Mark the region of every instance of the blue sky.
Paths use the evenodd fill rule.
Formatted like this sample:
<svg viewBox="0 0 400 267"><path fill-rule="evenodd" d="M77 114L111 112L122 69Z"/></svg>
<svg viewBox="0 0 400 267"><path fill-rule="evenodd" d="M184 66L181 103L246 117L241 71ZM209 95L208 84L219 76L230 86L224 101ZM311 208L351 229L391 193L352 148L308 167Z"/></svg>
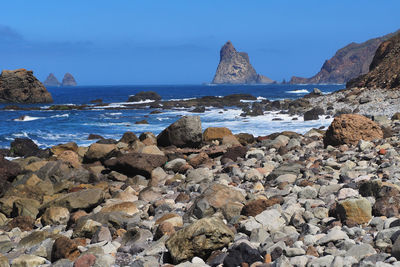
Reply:
<svg viewBox="0 0 400 267"><path fill-rule="evenodd" d="M52 71L61 80L64 72L71 72L80 84L194 84L211 81L218 64L220 47L228 40L232 41L237 50L248 52L251 61L257 72L276 80L289 79L292 75L309 77L318 72L324 61L332 56L336 50L352 42L360 42L395 31L400 28L398 17L400 1L396 0L375 1L347 0L326 1L316 0L245 1L231 0L162 0L154 1L116 0L112 1L52 0L31 1L15 0L2 2L0 13L0 69L13 69L22 67L33 70L37 77L42 80Z"/></svg>

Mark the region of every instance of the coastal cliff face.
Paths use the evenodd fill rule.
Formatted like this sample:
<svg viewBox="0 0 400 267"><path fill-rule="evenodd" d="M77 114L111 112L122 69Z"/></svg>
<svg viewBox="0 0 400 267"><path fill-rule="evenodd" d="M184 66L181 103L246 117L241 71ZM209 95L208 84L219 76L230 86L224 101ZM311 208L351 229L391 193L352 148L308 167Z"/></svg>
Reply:
<svg viewBox="0 0 400 267"><path fill-rule="evenodd" d="M5 103L5 102L22 103L45 103L54 102L51 95L40 81L34 76L32 71L28 71L24 69L19 69L15 70L3 70L0 76L0 102Z"/></svg>
<svg viewBox="0 0 400 267"><path fill-rule="evenodd" d="M64 77L62 81L62 86L77 86L77 82L76 81L72 75L73 74L67 73L64 76Z"/></svg>
<svg viewBox="0 0 400 267"><path fill-rule="evenodd" d="M59 87L61 84L58 80L53 73L50 73L49 75L44 82L44 85L47 86L55 87Z"/></svg>
<svg viewBox="0 0 400 267"><path fill-rule="evenodd" d="M389 89L400 88L400 33L398 33L388 40L382 43L377 50L370 66L368 73L360 76L348 82L346 86L348 88L360 87L374 88Z"/></svg>
<svg viewBox="0 0 400 267"><path fill-rule="evenodd" d="M220 50L220 61L215 75L212 83L217 84L238 84L261 83L273 83L274 81L262 75L257 74L254 68L250 63L248 54L243 52L237 52L236 50L229 40Z"/></svg>
<svg viewBox="0 0 400 267"><path fill-rule="evenodd" d="M357 43L352 43L338 50L334 56L330 59L325 61L320 71L314 76L310 78L305 78L293 76L290 81L291 84L305 84L336 83L345 83L352 79L368 72L371 63L375 53L380 44L393 36L393 34L389 34L382 37L371 39L365 42L359 44Z"/></svg>

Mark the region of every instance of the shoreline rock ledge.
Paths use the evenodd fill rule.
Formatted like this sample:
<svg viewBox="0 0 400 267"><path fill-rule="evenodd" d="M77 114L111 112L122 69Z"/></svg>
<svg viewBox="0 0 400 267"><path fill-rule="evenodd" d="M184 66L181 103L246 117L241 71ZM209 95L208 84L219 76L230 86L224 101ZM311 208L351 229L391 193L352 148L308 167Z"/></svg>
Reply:
<svg viewBox="0 0 400 267"><path fill-rule="evenodd" d="M250 63L249 57L247 53L243 52L237 52L232 43L229 41L220 49L220 61L216 73L212 82L214 84L268 84L276 82L267 77L256 73L255 69L253 67Z"/></svg>
<svg viewBox="0 0 400 267"><path fill-rule="evenodd" d="M3 70L0 76L0 103L47 103L53 102L52 96L47 90L43 84L33 75L33 71L29 71L25 69L18 69L16 70Z"/></svg>

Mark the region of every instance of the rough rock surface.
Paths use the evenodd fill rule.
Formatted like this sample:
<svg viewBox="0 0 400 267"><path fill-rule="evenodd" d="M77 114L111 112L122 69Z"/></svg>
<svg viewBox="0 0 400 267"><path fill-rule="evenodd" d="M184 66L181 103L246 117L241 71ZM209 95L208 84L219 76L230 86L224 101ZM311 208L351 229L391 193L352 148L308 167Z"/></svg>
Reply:
<svg viewBox="0 0 400 267"><path fill-rule="evenodd" d="M354 79L348 82L346 86L347 88L360 87L387 89L400 88L400 66L399 62L400 58L400 32L388 40L383 42L376 51L375 55L369 68L369 72Z"/></svg>
<svg viewBox="0 0 400 267"><path fill-rule="evenodd" d="M200 117L198 116L183 116L182 118L172 124L160 133L157 137L157 144L164 147L173 145L179 147L198 147L202 141L202 131Z"/></svg>
<svg viewBox="0 0 400 267"><path fill-rule="evenodd" d="M255 70L250 63L249 58L247 53L243 52L237 52L236 50L229 40L220 50L220 62L213 80L212 83L217 84L237 84L260 83L273 83L274 81L262 75L257 74Z"/></svg>
<svg viewBox="0 0 400 267"><path fill-rule="evenodd" d="M51 95L40 81L34 76L32 71L28 71L24 69L19 69L15 70L3 70L0 76L0 102L29 103L47 103L54 102Z"/></svg>
<svg viewBox="0 0 400 267"><path fill-rule="evenodd" d="M46 79L43 83L46 87L59 87L61 84L58 80L53 73L50 73Z"/></svg>
<svg viewBox="0 0 400 267"><path fill-rule="evenodd" d="M77 83L75 79L72 75L73 74L67 73L66 73L63 78L62 82L62 86L77 86Z"/></svg>
<svg viewBox="0 0 400 267"><path fill-rule="evenodd" d="M369 67L375 54L375 52L380 44L390 38L394 34L392 33L382 37L374 38L362 43L352 43L338 50L332 58L325 61L319 72L314 76L310 78L292 77L290 83L293 84L308 84L331 83L345 83L369 71Z"/></svg>
<svg viewBox="0 0 400 267"><path fill-rule="evenodd" d="M134 95L129 97L128 102L136 102L148 100L152 100L156 101L161 100L161 96L157 93L153 91L142 91L140 92L139 92Z"/></svg>
<svg viewBox="0 0 400 267"><path fill-rule="evenodd" d="M345 114L336 117L326 132L324 138L324 142L325 146L331 145L334 146L345 144L355 145L361 140L368 141L383 138L383 133L379 125L371 120L361 115L357 114Z"/></svg>
<svg viewBox="0 0 400 267"><path fill-rule="evenodd" d="M175 263L178 263L185 260L190 260L195 256L205 259L215 250L223 248L233 241L234 234L221 220L214 218L205 218L199 220L175 233L167 240L166 245Z"/></svg>

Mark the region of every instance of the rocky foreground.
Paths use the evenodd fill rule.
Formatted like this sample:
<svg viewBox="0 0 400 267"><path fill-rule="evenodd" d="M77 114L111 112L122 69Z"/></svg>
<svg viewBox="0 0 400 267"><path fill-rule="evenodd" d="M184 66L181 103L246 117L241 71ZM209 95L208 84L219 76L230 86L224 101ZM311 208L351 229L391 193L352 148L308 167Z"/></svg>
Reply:
<svg viewBox="0 0 400 267"><path fill-rule="evenodd" d="M382 130L380 125L361 115L349 114L336 117L327 131L312 130L304 135L286 132L255 138L248 134L232 135L228 128L208 128L203 133L199 117L183 117L166 129L157 137L146 132L139 137L127 131L119 141L102 139L88 147L79 147L74 143L63 144L44 150L38 148L30 139L17 139L1 154L20 158L10 161L0 156L1 197L0 202L0 266L219 266L400 266L400 170L399 144L400 116L395 116L389 122L391 134Z"/></svg>

